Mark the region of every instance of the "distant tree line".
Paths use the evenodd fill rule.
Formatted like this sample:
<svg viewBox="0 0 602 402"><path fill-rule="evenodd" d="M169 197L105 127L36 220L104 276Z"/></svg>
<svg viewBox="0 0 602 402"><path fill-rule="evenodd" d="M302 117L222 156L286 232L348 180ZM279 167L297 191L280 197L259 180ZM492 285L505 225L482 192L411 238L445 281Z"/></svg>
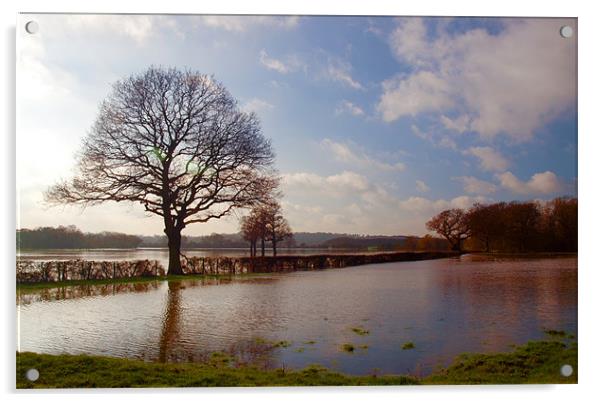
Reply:
<svg viewBox="0 0 602 402"><path fill-rule="evenodd" d="M460 251L466 250L492 252L536 252L543 251L566 252L576 252L578 243L577 235L578 213L578 203L576 198L563 197L546 202L502 202L486 205L477 203L467 210L452 209L441 212L426 223L426 227L444 237L452 249Z"/></svg>
<svg viewBox="0 0 602 402"><path fill-rule="evenodd" d="M84 233L76 227L72 226L46 227L41 227L34 229L25 229L17 230L16 239L18 249L50 249L73 248L135 248L139 246L142 240L137 236L111 232L91 233Z"/></svg>

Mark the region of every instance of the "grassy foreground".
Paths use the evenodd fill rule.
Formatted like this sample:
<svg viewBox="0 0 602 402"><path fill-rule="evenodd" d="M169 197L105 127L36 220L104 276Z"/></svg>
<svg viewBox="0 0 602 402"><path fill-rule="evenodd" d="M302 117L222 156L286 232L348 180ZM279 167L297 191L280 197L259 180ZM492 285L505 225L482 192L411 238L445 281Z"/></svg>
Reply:
<svg viewBox="0 0 602 402"><path fill-rule="evenodd" d="M302 370L264 370L251 366L232 368L220 353L206 364L180 363L149 363L140 361L108 357L63 355L59 356L30 353L17 353L17 388L66 388L97 387L101 388L136 387L285 386L333 385L405 385L428 384L513 384L536 383L577 383L577 345L574 341L569 344L553 339L542 341L530 342L508 353L486 354L462 354L451 366L425 378L417 378L399 375L365 376L351 376L338 373L319 366L310 366ZM32 367L40 371L40 378L34 383L26 379L25 372ZM570 377L561 376L560 366L570 364L575 370Z"/></svg>

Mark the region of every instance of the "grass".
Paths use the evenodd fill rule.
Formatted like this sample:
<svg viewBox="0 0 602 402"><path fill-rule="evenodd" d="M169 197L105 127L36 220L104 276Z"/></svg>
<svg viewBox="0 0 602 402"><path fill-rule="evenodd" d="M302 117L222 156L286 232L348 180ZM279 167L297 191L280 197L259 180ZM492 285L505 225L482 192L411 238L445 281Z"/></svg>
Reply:
<svg viewBox="0 0 602 402"><path fill-rule="evenodd" d="M205 364L181 363L151 363L119 358L63 355L57 356L28 353L17 353L17 388L73 388L92 387L96 388L163 387L262 386L300 386L319 385L323 386L346 385L395 385L416 384L417 380L411 377L398 375L384 376L350 376L334 372L320 366L312 366L296 371L280 369L272 370L263 370L252 366L236 368L231 367L219 360ZM28 381L25 377L26 371L33 366L40 371L40 378L35 382Z"/></svg>
<svg viewBox="0 0 602 402"><path fill-rule="evenodd" d="M53 355L29 353L17 353L17 388L71 388L94 387L106 388L125 387L199 387L222 386L298 386L321 385L401 385L424 384L476 384L577 383L577 342L567 343L552 339L532 342L516 347L511 352L487 354L461 354L452 365L424 378L418 378L402 375L387 375L351 376L335 372L320 366L313 365L301 370L289 370L283 369L267 370L252 366L234 367L235 363L229 355L219 352L213 353L208 362L203 364L187 363L152 363L120 358L78 355ZM28 381L24 375L29 368L38 368L41 377L35 382ZM561 376L560 366L570 364L574 371L570 377ZM350 353L356 348L350 344L343 344L351 347Z"/></svg>
<svg viewBox="0 0 602 402"><path fill-rule="evenodd" d="M513 351L508 353L486 354L461 354L452 365L426 378L422 382L426 384L504 384L577 383L577 343L573 342L569 344L555 340L529 342L525 345L515 347ZM566 364L572 365L574 371L572 375L568 377L561 375L560 368Z"/></svg>
<svg viewBox="0 0 602 402"><path fill-rule="evenodd" d="M355 349L355 346L352 344L346 343L342 345L341 344L341 349L346 352L351 353L353 353Z"/></svg>
<svg viewBox="0 0 602 402"><path fill-rule="evenodd" d="M406 342L406 343L402 345L402 349L405 350L414 349L415 347L414 343L412 342Z"/></svg>
<svg viewBox="0 0 602 402"><path fill-rule="evenodd" d="M283 340L272 343L274 344L271 345L276 348L277 347L287 348L288 347L292 345L293 344L289 341Z"/></svg>
<svg viewBox="0 0 602 402"><path fill-rule="evenodd" d="M367 335L371 332L369 330L365 329L362 327L355 327L351 328L351 330L358 335L363 336Z"/></svg>

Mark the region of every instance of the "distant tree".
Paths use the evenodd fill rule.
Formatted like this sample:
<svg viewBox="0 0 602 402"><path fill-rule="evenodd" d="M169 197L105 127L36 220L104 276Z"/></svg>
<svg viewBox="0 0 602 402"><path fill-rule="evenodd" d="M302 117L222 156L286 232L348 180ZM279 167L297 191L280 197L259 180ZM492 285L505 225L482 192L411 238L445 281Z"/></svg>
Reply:
<svg viewBox="0 0 602 402"><path fill-rule="evenodd" d="M273 256L277 256L277 244L280 242L292 237L292 231L287 221L283 215L281 206L277 201L273 200L265 205L263 212L267 231L267 235L272 246Z"/></svg>
<svg viewBox="0 0 602 402"><path fill-rule="evenodd" d="M555 249L565 251L577 251L578 243L578 205L576 198L556 198L548 203L546 207L546 211L549 224L549 236Z"/></svg>
<svg viewBox="0 0 602 402"><path fill-rule="evenodd" d="M202 223L228 215L237 209L250 207L261 201L278 185L272 170L274 155L270 142L262 135L258 116L240 110L236 101L225 88L211 77L196 72L152 67L141 74L131 76L114 84L111 94L101 105L97 119L84 141L77 166L78 172L70 182L59 183L48 190L46 198L50 203L90 205L111 201L141 203L147 212L162 216L169 249L169 261L168 274L181 274L180 253L183 229L194 223Z"/></svg>
<svg viewBox="0 0 602 402"><path fill-rule="evenodd" d="M418 244L419 238L415 236L408 236L405 240L403 244L403 248L410 251L416 251Z"/></svg>
<svg viewBox="0 0 602 402"><path fill-rule="evenodd" d="M538 243L540 243L540 219L542 215L540 208L535 202L511 202L506 206L502 220L505 224L505 242L511 250L520 252L533 251L538 249Z"/></svg>
<svg viewBox="0 0 602 402"><path fill-rule="evenodd" d="M287 221L283 216L281 206L275 198L272 198L262 204L258 205L252 209L249 215L242 218L240 224L241 232L243 236L250 244L250 253L252 257L256 256L257 242L261 241L261 257L265 256L265 246L267 242L271 243L274 257L277 255L277 244L282 241L292 238L292 232Z"/></svg>
<svg viewBox="0 0 602 402"><path fill-rule="evenodd" d="M107 232L95 233L84 233L74 226L61 226L57 227L43 227L32 229L26 229L16 230L17 250L26 249L75 249L98 248L135 248L139 246L142 240L137 236L120 233Z"/></svg>
<svg viewBox="0 0 602 402"><path fill-rule="evenodd" d="M261 236L261 232L260 223L258 219L257 215L252 212L247 216L242 216L240 223L240 229L243 239L249 242L250 252L250 257L255 257L257 252L257 242Z"/></svg>
<svg viewBox="0 0 602 402"><path fill-rule="evenodd" d="M426 228L437 233L447 239L451 246L452 250L458 251L462 252L462 243L470 236L470 227L469 229L467 214L461 209L452 209L441 212L426 223Z"/></svg>
<svg viewBox="0 0 602 402"><path fill-rule="evenodd" d="M505 229L505 222L501 218L506 207L506 203L498 203L489 205L485 205L477 203L467 211L467 220L471 236L482 243L486 252L490 251L493 242L503 236Z"/></svg>

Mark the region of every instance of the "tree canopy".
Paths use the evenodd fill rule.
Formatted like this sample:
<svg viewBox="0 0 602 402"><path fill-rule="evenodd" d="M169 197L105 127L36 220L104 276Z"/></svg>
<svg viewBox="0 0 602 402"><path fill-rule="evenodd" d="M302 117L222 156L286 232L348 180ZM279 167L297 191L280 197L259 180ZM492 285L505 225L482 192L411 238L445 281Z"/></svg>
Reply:
<svg viewBox="0 0 602 402"><path fill-rule="evenodd" d="M197 72L151 67L143 73L131 76L115 83L109 96L102 102L97 119L85 139L78 157L77 173L71 180L58 183L47 191L46 198L50 203L92 205L108 201L140 203L148 213L162 216L170 250L169 274L181 273L180 258L181 232L187 225L205 222L227 216L237 209L251 207L261 201L277 187L278 181L273 169L274 155L270 142L262 134L259 120L255 114L241 111L236 101L224 86L211 77Z"/></svg>

